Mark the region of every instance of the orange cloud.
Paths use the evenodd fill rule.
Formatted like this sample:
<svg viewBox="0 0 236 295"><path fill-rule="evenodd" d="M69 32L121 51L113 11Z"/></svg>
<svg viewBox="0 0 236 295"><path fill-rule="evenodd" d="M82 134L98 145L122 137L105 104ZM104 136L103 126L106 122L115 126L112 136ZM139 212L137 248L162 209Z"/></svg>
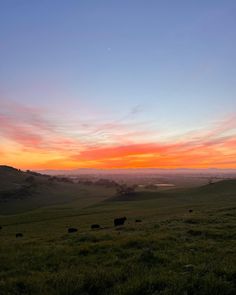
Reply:
<svg viewBox="0 0 236 295"><path fill-rule="evenodd" d="M47 168L64 169L85 167L104 168L201 168L215 167L224 168L236 168L236 117L232 116L215 123L211 129L197 130L170 138L162 136L162 140L157 140L158 133L145 125L126 122L125 117L120 120L108 123L90 122L66 122L62 120L49 120L47 111L39 109L26 107L16 104L2 103L0 110L0 153L1 163L23 168L35 169L40 168Z"/></svg>
<svg viewBox="0 0 236 295"><path fill-rule="evenodd" d="M220 163L220 167L236 167L236 146L235 142L232 149L233 140L215 143L209 142L196 145L195 143L187 142L179 144L174 143L170 144L140 144L125 146L103 148L84 151L72 158L75 161L81 161L85 163L89 163L89 161L96 161L99 168L153 168L157 167L166 168L196 167L197 168L206 167L215 167Z"/></svg>

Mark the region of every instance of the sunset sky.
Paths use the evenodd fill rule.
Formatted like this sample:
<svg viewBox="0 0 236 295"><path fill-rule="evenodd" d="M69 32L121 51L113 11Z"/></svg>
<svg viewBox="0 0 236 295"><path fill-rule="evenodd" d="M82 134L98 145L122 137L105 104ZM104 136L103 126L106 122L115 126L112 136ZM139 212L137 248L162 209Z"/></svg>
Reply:
<svg viewBox="0 0 236 295"><path fill-rule="evenodd" d="M0 0L0 164L9 165L24 169L124 168L207 168L211 167L226 168L236 168L236 0L106 0L67 0Z"/></svg>

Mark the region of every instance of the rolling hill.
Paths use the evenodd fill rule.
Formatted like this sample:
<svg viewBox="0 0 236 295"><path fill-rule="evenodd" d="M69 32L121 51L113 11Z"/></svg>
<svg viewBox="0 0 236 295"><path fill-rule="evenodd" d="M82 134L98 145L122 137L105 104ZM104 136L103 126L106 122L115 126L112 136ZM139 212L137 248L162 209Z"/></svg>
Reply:
<svg viewBox="0 0 236 295"><path fill-rule="evenodd" d="M236 180L226 180L205 186L158 191L138 191L133 194L114 197L114 190L103 186L74 184L65 179L56 178L31 172L25 172L1 165L0 170L0 284L1 294L32 294L41 295L46 294L131 295L141 294L146 295L160 294L179 295L187 294L200 295L234 295L236 290L236 258L235 254L236 244ZM127 216L127 221L123 227L114 227L113 218ZM92 224L98 224L102 227L97 230L90 229ZM67 232L70 226L79 230L72 234ZM15 236L19 233L23 235L19 238Z"/></svg>
<svg viewBox="0 0 236 295"><path fill-rule="evenodd" d="M170 198L183 200L187 202L188 201L212 200L212 201L216 198L224 198L225 201L228 198L236 198L236 179L227 179L229 180L224 180L209 184L197 187L178 188L174 188L163 190L155 190L157 191L149 190L137 191L134 193L120 195L117 195L107 200L108 201L119 202L142 201L147 201L153 199Z"/></svg>
<svg viewBox="0 0 236 295"><path fill-rule="evenodd" d="M101 186L79 184L71 182L70 180L64 177L58 177L46 175L30 171L25 172L8 166L0 166L0 214L13 214L52 205L66 203L75 201L82 207L92 204L110 197L114 194L114 189Z"/></svg>

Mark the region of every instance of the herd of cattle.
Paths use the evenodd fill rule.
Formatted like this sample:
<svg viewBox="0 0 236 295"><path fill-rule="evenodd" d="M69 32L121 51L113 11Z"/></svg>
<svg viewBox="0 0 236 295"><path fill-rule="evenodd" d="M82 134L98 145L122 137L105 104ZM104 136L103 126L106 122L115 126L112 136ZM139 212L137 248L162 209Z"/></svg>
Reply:
<svg viewBox="0 0 236 295"><path fill-rule="evenodd" d="M119 218L115 218L114 221L114 225L115 227L124 225L124 224L127 219L126 217L121 217ZM92 224L91 226L91 230L101 229L102 227L98 224ZM69 227L71 228L68 228L67 232L69 233L73 233L78 231L78 229L76 228ZM23 236L23 234L21 233L16 233L16 238L22 238ZM138 223L142 222L142 220L140 219L136 219L135 222ZM192 213L193 211L192 209L188 209L189 213ZM2 226L0 226L0 231L2 228Z"/></svg>
<svg viewBox="0 0 236 295"><path fill-rule="evenodd" d="M114 225L115 227L124 225L124 224L127 219L126 217L121 217L119 218L115 218L114 221ZM91 227L92 230L101 229L102 227L98 224L92 224ZM76 228L68 228L68 233L73 233L78 231L78 229ZM143 221L140 219L136 219L135 222L138 223Z"/></svg>
<svg viewBox="0 0 236 295"><path fill-rule="evenodd" d="M114 225L115 227L124 225L124 224L127 219L126 217L121 217L119 218L115 218L114 221ZM91 227L92 230L101 229L102 227L98 224L92 224ZM76 228L71 228L73 227L67 229L68 233L73 233L78 231L78 229ZM23 234L21 233L16 233L16 238L22 238L23 236ZM135 222L138 223L143 221L139 219L136 219ZM2 228L2 226L0 226L0 231Z"/></svg>

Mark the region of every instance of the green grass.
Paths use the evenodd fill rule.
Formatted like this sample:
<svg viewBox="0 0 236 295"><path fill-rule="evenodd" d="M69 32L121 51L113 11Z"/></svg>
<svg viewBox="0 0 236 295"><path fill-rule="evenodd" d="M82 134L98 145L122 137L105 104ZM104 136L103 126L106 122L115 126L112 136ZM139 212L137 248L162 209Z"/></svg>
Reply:
<svg viewBox="0 0 236 295"><path fill-rule="evenodd" d="M230 184L220 184L185 190L158 192L139 192L133 200L107 200L93 197L91 192L92 203L82 204L80 200L24 212L20 214L0 216L0 223L3 227L0 233L0 294L41 294L65 294L69 295L86 294L132 295L167 294L179 295L188 294L231 295L236 294L236 195L234 183ZM125 226L117 229L113 227L113 219L117 216L124 216L128 218ZM97 223L105 228L99 230L90 230L90 224ZM68 234L66 229L71 226L78 228L78 233ZM19 240L15 238L16 232L22 232L25 236ZM142 223L135 224L135 219L142 219ZM193 213L188 212L189 208L193 209Z"/></svg>

